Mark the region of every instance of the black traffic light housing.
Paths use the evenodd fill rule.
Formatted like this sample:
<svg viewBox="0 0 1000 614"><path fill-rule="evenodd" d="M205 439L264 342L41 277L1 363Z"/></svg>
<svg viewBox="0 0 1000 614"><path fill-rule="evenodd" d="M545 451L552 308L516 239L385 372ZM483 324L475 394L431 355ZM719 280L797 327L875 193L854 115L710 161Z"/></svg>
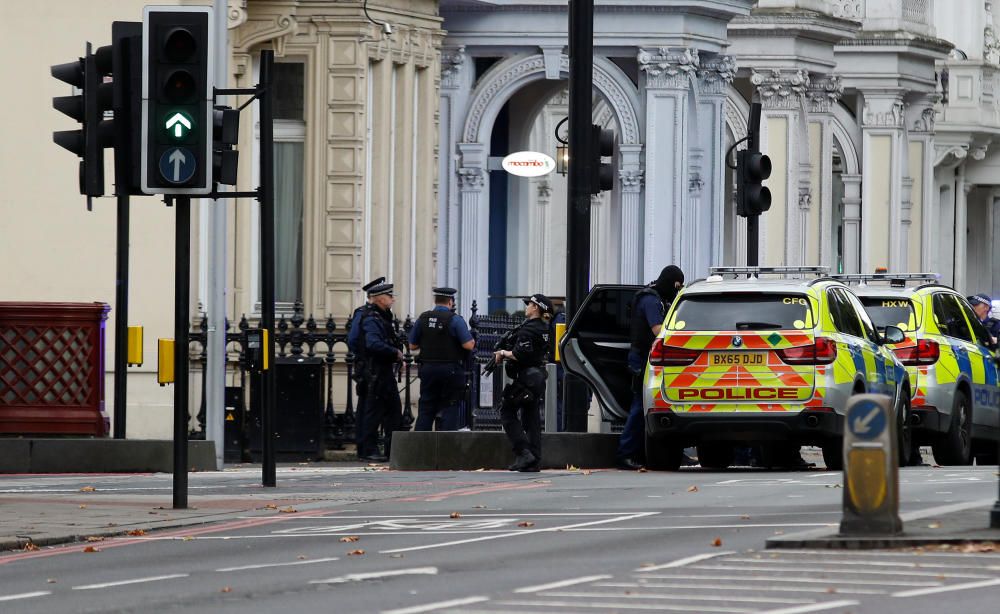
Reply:
<svg viewBox="0 0 1000 614"><path fill-rule="evenodd" d="M239 111L228 107L221 106L215 108L213 115L213 173L216 183L227 185L237 185L238 153L233 147L238 144L239 120Z"/></svg>
<svg viewBox="0 0 1000 614"><path fill-rule="evenodd" d="M591 194L598 194L603 191L613 190L614 185L614 172L613 163L602 162L602 158L614 156L616 144L614 132L596 125L591 124L591 143L590 152L592 157L591 164L592 177Z"/></svg>
<svg viewBox="0 0 1000 614"><path fill-rule="evenodd" d="M760 103L752 103L748 126L747 149L737 152L736 170L737 174L737 214L743 217L756 216L769 210L771 205L771 194L769 189L761 184L770 176L772 169L770 158L759 151L760 113L761 107Z"/></svg>
<svg viewBox="0 0 1000 614"><path fill-rule="evenodd" d="M142 195L140 188L140 168L138 161L140 155L141 105L142 24L138 22L117 22L112 22L112 101L113 117L111 121L115 156L115 193L122 195Z"/></svg>
<svg viewBox="0 0 1000 614"><path fill-rule="evenodd" d="M213 156L214 34L212 24L212 8L205 6L180 6L176 7L145 7L142 36L142 77L141 168L140 186L143 192L149 194L209 194L213 189Z"/></svg>
<svg viewBox="0 0 1000 614"><path fill-rule="evenodd" d="M111 71L110 60L110 48L99 49L97 54L92 53L92 46L88 41L84 57L74 62L50 66L52 76L81 90L79 94L52 98L54 108L80 122L81 128L74 130L53 132L53 142L81 157L79 172L79 193L91 197L104 196L103 148L109 136L106 131L102 132L103 111L111 108L110 88L103 85L103 76Z"/></svg>

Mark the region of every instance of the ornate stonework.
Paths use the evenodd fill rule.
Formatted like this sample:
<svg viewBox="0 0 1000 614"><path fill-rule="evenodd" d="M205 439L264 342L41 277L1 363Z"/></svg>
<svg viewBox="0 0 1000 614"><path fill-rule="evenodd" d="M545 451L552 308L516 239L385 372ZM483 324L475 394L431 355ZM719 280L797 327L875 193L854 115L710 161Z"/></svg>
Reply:
<svg viewBox="0 0 1000 614"><path fill-rule="evenodd" d="M641 49L637 56L640 71L645 72L647 77L647 88L666 88L685 89L689 87L691 76L695 75L700 65L699 50L689 48L673 51L666 47L660 47L655 49Z"/></svg>
<svg viewBox="0 0 1000 614"><path fill-rule="evenodd" d="M460 46L456 48L449 48L442 51L441 60L441 87L444 89L456 89L459 85L459 78L461 69L466 59L465 46Z"/></svg>
<svg viewBox="0 0 1000 614"><path fill-rule="evenodd" d="M839 75L832 75L818 80L812 80L809 85L806 93L808 105L808 109L810 113L829 113L834 105L840 100L844 90L843 84Z"/></svg>
<svg viewBox="0 0 1000 614"><path fill-rule="evenodd" d="M936 112L931 106L922 110L920 117L914 120L913 131L918 132L934 132L935 128L935 124Z"/></svg>
<svg viewBox="0 0 1000 614"><path fill-rule="evenodd" d="M729 86L735 77L737 69L736 63L732 55L719 55L701 63L697 71L699 82L700 91L705 94L712 95L722 95L726 93Z"/></svg>
<svg viewBox="0 0 1000 614"><path fill-rule="evenodd" d="M763 108L770 109L799 110L802 106L802 102L810 85L809 73L803 69L791 71L783 71L779 69L771 69L762 71L752 70L751 81L760 95Z"/></svg>
<svg viewBox="0 0 1000 614"><path fill-rule="evenodd" d="M459 186L462 191L471 191L480 190L484 185L484 176L483 169L474 167L462 167L457 170L459 182Z"/></svg>
<svg viewBox="0 0 1000 614"><path fill-rule="evenodd" d="M863 120L862 123L863 127L876 128L903 128L905 119L905 105L901 100L897 100L886 101L878 100L865 102L862 116Z"/></svg>
<svg viewBox="0 0 1000 614"><path fill-rule="evenodd" d="M643 171L639 170L619 170L619 179L621 188L623 192L637 192L641 191L643 183Z"/></svg>
<svg viewBox="0 0 1000 614"><path fill-rule="evenodd" d="M864 16L864 0L831 0L832 15L835 17L854 20L861 20Z"/></svg>

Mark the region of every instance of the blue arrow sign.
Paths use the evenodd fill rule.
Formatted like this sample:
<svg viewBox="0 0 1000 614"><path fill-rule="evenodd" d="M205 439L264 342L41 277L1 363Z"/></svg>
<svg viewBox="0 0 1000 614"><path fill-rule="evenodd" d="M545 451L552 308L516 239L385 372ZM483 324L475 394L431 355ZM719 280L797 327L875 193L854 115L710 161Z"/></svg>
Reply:
<svg viewBox="0 0 1000 614"><path fill-rule="evenodd" d="M848 428L855 437L868 440L877 438L884 432L887 426L886 416L881 407L873 401L862 401L851 407L846 417Z"/></svg>
<svg viewBox="0 0 1000 614"><path fill-rule="evenodd" d="M197 163L194 155L189 149L181 147L174 147L166 150L161 156L159 162L159 170L161 175L166 181L177 184L184 183L191 179L195 172L197 167Z"/></svg>

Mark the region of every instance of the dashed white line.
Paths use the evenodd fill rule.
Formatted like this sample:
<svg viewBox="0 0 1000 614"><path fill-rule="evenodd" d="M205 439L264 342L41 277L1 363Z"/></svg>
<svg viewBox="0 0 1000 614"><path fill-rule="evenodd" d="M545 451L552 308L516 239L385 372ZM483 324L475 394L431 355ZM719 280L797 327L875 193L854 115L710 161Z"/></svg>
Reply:
<svg viewBox="0 0 1000 614"><path fill-rule="evenodd" d="M173 579L189 577L189 574L185 573L181 574L173 574L149 577L94 584L77 586L72 587L73 590L89 590L100 589L118 586L145 583Z"/></svg>
<svg viewBox="0 0 1000 614"><path fill-rule="evenodd" d="M743 608L708 607L703 604L682 605L668 604L652 604L613 602L587 603L568 601L534 600L506 600L495 602L500 605L507 605L549 608L555 607L572 608L592 608L610 611L627 610L670 611L707 613L716 612L722 614L741 614L755 611Z"/></svg>
<svg viewBox="0 0 1000 614"><path fill-rule="evenodd" d="M882 587L887 585L917 587L929 587L940 586L941 582L926 582L891 580L863 580L849 579L837 580L826 578L819 579L780 577L768 577L768 583L802 583L828 585L839 584L845 584L850 586L859 585L872 585ZM663 575L654 574L642 577L647 579L664 580L722 580L746 581L749 577L736 575L723 575L713 574L709 575L679 574Z"/></svg>
<svg viewBox="0 0 1000 614"><path fill-rule="evenodd" d="M613 578L611 575L594 575L554 582L545 584L515 589L514 593L532 593L566 587L584 583Z"/></svg>
<svg viewBox="0 0 1000 614"><path fill-rule="evenodd" d="M328 579L312 580L308 584L333 584L365 581L369 580L410 575L437 575L438 571L438 567L422 567L418 568L412 568L374 572L354 573Z"/></svg>
<svg viewBox="0 0 1000 614"><path fill-rule="evenodd" d="M551 591L539 595L544 597L582 598L587 599L595 598L604 599L649 600L706 601L710 602L715 601L757 603L794 604L799 605L816 603L811 599L798 599L765 597L693 595L654 593L631 593L624 595L620 593L615 593L556 591Z"/></svg>
<svg viewBox="0 0 1000 614"><path fill-rule="evenodd" d="M221 568L214 570L217 572L227 572L260 569L276 567L294 566L314 564L335 561L339 560L339 557L324 558L311 560L305 560L289 562L273 563L256 564L232 567Z"/></svg>
<svg viewBox="0 0 1000 614"><path fill-rule="evenodd" d="M927 572L913 571L865 570L863 572L855 570L837 570L818 567L792 567L745 566L747 565L729 566L721 564L718 565L704 565L694 566L690 569L733 571L759 571L797 573L853 574L894 576L941 577L942 573L938 571L931 571ZM954 578L987 579L989 576L974 574L962 574L948 573L947 577Z"/></svg>
<svg viewBox="0 0 1000 614"><path fill-rule="evenodd" d="M993 579L978 582L974 582L944 586L933 588L918 589L898 592L891 595L894 597L912 597L947 592L972 589L1000 585L1000 579Z"/></svg>
<svg viewBox="0 0 1000 614"><path fill-rule="evenodd" d="M796 586L786 587L770 586L763 588L755 584L716 584L692 582L677 583L661 582L598 582L593 586L612 588L655 588L720 590L727 591L731 590L752 592L753 591L829 594L833 592L840 594L875 595L885 595L889 591L881 590L871 590L855 588L839 588L833 589L829 586ZM713 577L705 577L709 580L716 579Z"/></svg>
<svg viewBox="0 0 1000 614"><path fill-rule="evenodd" d="M975 501L946 505L900 514L900 518L904 521L916 520L932 516L940 515L988 506L994 503L995 499L982 499Z"/></svg>
<svg viewBox="0 0 1000 614"><path fill-rule="evenodd" d="M635 570L637 572L648 572L671 568L681 567L689 564L735 553L732 551L724 551L715 553L706 553L675 560L668 563L646 567L641 567Z"/></svg>
<svg viewBox="0 0 1000 614"><path fill-rule="evenodd" d="M419 614L436 610L467 605L489 601L489 597L483 596L474 596L463 598L404 608L389 610L385 610L380 614Z"/></svg>
<svg viewBox="0 0 1000 614"><path fill-rule="evenodd" d="M43 596L49 595L52 593L49 591L37 591L26 593L16 594L0 596L0 602L6 601L10 601L33 598Z"/></svg>
<svg viewBox="0 0 1000 614"><path fill-rule="evenodd" d="M819 603L811 605L771 610L760 614L804 614L821 611L858 605L859 601L849 600L840 600L831 602Z"/></svg>
<svg viewBox="0 0 1000 614"><path fill-rule="evenodd" d="M915 562L901 561L827 560L808 560L784 558L780 559L775 559L744 557L731 557L724 562L729 563L774 564L801 564L847 566L855 567L860 566L891 567L898 567L912 569L932 569L937 568L956 569L991 570L1000 570L1000 566L964 565L950 564L946 562L937 563L924 561Z"/></svg>

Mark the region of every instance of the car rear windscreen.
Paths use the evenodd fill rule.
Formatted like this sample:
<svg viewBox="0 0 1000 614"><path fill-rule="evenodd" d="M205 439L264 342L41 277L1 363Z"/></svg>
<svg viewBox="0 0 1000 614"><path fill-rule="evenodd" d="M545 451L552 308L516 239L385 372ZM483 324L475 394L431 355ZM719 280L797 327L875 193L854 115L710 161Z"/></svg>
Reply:
<svg viewBox="0 0 1000 614"><path fill-rule="evenodd" d="M888 325L900 327L904 332L916 330L918 324L915 319L915 314L910 299L895 297L881 297L861 296L860 299L870 317L877 328L883 328Z"/></svg>
<svg viewBox="0 0 1000 614"><path fill-rule="evenodd" d="M696 294L682 297L670 322L670 330L705 331L732 330L800 330L815 328L815 318L808 297L804 295L761 293L734 293L722 295Z"/></svg>

